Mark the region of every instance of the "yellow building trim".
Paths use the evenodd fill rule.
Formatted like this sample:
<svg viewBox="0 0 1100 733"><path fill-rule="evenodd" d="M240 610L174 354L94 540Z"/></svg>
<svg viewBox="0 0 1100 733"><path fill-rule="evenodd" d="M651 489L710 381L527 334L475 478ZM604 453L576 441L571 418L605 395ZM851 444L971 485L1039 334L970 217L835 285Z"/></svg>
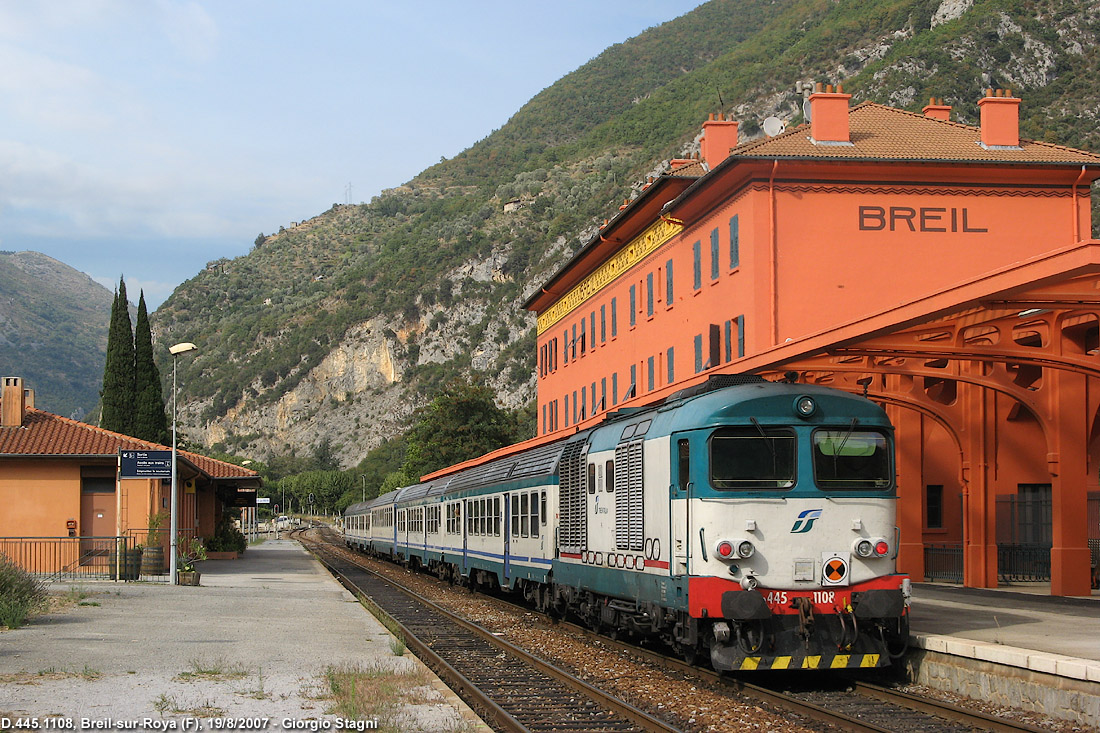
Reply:
<svg viewBox="0 0 1100 733"><path fill-rule="evenodd" d="M674 220L661 218L619 250L608 260L537 317L537 333L540 335L561 320L587 300L625 274L628 270L675 236L683 230L683 224Z"/></svg>

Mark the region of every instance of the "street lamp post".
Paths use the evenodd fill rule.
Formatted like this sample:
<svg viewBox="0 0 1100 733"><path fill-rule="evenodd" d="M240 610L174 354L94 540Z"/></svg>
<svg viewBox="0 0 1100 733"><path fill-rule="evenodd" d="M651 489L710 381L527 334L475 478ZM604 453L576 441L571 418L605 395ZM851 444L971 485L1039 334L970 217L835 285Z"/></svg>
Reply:
<svg viewBox="0 0 1100 733"><path fill-rule="evenodd" d="M178 560L177 556L178 548L178 499L177 456L177 358L180 354L196 350L196 344L185 342L170 346L169 351L173 358L172 405L171 485L170 504L170 576L172 585L178 585Z"/></svg>

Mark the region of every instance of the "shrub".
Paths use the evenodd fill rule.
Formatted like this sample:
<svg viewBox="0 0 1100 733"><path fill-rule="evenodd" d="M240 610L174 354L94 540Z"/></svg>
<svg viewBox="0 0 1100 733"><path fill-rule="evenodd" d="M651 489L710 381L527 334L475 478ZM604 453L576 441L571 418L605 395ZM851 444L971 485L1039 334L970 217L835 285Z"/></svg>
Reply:
<svg viewBox="0 0 1100 733"><path fill-rule="evenodd" d="M12 629L20 627L31 613L44 608L47 600L46 584L18 566L6 556L0 555L0 624Z"/></svg>

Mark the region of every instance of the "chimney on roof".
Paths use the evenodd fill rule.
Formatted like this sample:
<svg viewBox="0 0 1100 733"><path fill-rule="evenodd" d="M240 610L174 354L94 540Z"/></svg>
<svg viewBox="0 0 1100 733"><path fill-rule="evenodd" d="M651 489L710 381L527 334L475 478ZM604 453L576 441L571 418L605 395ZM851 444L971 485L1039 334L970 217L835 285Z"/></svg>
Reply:
<svg viewBox="0 0 1100 733"><path fill-rule="evenodd" d="M837 145L851 145L848 112L848 105L851 95L844 94L841 85L837 84L835 92L832 85L824 86L818 82L814 93L809 96L811 115L811 141L816 144Z"/></svg>
<svg viewBox="0 0 1100 733"><path fill-rule="evenodd" d="M4 377L0 397L0 427L18 427L22 425L26 410L26 397L23 387L22 377Z"/></svg>
<svg viewBox="0 0 1100 733"><path fill-rule="evenodd" d="M934 98L929 98L929 103L922 109L922 113L927 117L944 121L950 121L951 106L945 105L942 98L938 99Z"/></svg>
<svg viewBox="0 0 1100 733"><path fill-rule="evenodd" d="M721 112L716 115L711 114L709 118L703 125L703 136L700 143L702 157L709 169L713 169L728 157L731 149L738 145L738 122L731 119L727 120Z"/></svg>
<svg viewBox="0 0 1100 733"><path fill-rule="evenodd" d="M979 100L981 140L982 147L988 149L1019 148L1019 107L1021 99L1013 96L1010 89L987 89L985 98Z"/></svg>

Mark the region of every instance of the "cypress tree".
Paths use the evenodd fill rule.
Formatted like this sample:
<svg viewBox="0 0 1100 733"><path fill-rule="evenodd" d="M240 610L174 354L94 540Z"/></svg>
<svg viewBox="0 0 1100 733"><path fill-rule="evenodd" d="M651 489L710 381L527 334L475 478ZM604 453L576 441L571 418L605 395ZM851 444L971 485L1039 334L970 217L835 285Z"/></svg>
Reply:
<svg viewBox="0 0 1100 733"><path fill-rule="evenodd" d="M138 307L134 336L134 350L135 398L133 436L167 446L170 439L159 371L154 360L151 331L143 291L141 291Z"/></svg>
<svg viewBox="0 0 1100 733"><path fill-rule="evenodd" d="M124 280L120 277L119 286L112 309L101 398L102 404L100 427L129 435L133 424L134 400L134 344Z"/></svg>

